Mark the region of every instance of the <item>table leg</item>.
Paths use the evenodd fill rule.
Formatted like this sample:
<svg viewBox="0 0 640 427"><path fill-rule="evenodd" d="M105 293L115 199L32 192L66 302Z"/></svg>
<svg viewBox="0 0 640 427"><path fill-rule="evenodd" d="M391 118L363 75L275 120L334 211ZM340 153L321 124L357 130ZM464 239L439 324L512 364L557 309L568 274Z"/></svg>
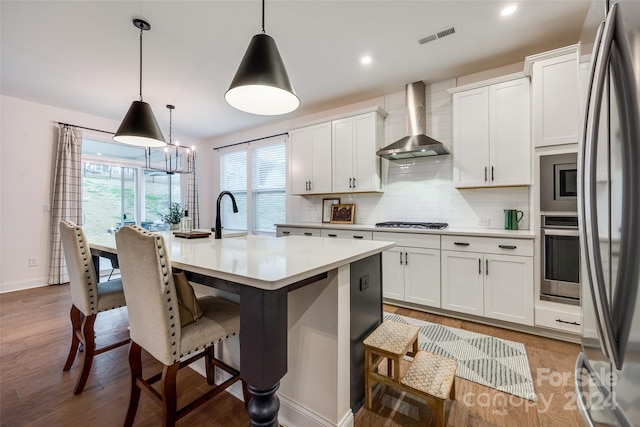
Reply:
<svg viewBox="0 0 640 427"><path fill-rule="evenodd" d="M279 387L279 381L287 373L287 336L288 332L287 317L287 290L283 289L272 291L268 291L244 285L240 290L240 309L241 313L240 344L240 365L241 377L248 385L248 389L252 396L248 406L251 426L258 427L278 427L278 421L279 401L275 393Z"/></svg>

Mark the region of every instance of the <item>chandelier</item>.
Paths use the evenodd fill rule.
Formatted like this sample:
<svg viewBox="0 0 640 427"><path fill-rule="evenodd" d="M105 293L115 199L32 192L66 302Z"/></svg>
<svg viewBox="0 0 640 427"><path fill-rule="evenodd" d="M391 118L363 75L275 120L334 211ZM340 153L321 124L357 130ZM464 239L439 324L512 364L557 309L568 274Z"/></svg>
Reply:
<svg viewBox="0 0 640 427"><path fill-rule="evenodd" d="M187 147L181 146L179 142L172 140L172 112L176 107L173 105L165 105L169 112L170 121L169 126L169 141L163 149L155 149L151 147L146 147L145 152L145 170L157 172L162 172L170 175L175 174L188 174L193 172L194 168L194 155L195 147ZM165 167L159 167L162 163Z"/></svg>

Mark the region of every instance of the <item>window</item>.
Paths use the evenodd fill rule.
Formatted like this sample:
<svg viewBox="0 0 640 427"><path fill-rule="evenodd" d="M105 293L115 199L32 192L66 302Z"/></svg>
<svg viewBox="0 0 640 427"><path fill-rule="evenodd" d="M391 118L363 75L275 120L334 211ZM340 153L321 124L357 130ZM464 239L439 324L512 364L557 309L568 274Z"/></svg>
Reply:
<svg viewBox="0 0 640 427"><path fill-rule="evenodd" d="M220 191L230 191L236 199L240 213L233 213L231 201L224 197L221 208L222 224L226 229L239 229L246 230L250 229L253 234L267 234L276 233L275 224L285 222L286 218L286 145L283 139L271 139L266 142L254 143L239 149L222 151L220 155Z"/></svg>
<svg viewBox="0 0 640 427"><path fill-rule="evenodd" d="M247 153L244 149L241 151L233 151L221 154L220 161L220 185L221 191L229 191L233 194L237 204L238 209L238 213L233 213L232 207L232 203L229 197L225 196L221 203L221 215L223 227L228 229L241 230L247 230Z"/></svg>
<svg viewBox="0 0 640 427"><path fill-rule="evenodd" d="M137 224L152 230L161 230L166 228L160 216L168 211L171 202L181 201L180 182L180 175L172 175L144 170L144 148L87 139L83 139L83 228L88 235L102 234L114 231L124 224Z"/></svg>
<svg viewBox="0 0 640 427"><path fill-rule="evenodd" d="M251 152L252 162L252 193L254 218L253 227L253 233L276 232L275 224L286 222L286 148L284 142L253 148Z"/></svg>

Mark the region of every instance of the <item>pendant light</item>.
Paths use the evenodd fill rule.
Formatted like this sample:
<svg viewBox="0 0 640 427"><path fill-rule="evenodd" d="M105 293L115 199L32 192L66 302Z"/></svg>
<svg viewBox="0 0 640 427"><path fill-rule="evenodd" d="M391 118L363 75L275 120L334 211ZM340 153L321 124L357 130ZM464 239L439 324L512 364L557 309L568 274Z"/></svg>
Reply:
<svg viewBox="0 0 640 427"><path fill-rule="evenodd" d="M273 38L265 34L265 0L262 0L262 33L254 35L228 90L225 95L226 101L232 106L242 111L259 115L277 115L289 113L297 109L300 102L290 81L283 62Z"/></svg>
<svg viewBox="0 0 640 427"><path fill-rule="evenodd" d="M157 167L153 167L152 156L155 152L159 154L159 150L154 150L150 147L145 148L145 170L149 171L165 173L169 175L178 174L188 174L193 172L193 154L195 147L190 148L181 146L177 140L174 144L172 140L172 112L176 107L173 105L165 105L169 112L170 121L169 126L169 142L164 149L164 168ZM185 169L182 165L182 161L186 161L187 165Z"/></svg>
<svg viewBox="0 0 640 427"><path fill-rule="evenodd" d="M142 92L142 41L143 31L150 30L150 24L143 20L139 19L133 19L133 25L140 30L140 44L139 101L133 101L119 128L113 138L116 141L125 144L146 147L161 147L166 145L164 138L149 104L143 101Z"/></svg>

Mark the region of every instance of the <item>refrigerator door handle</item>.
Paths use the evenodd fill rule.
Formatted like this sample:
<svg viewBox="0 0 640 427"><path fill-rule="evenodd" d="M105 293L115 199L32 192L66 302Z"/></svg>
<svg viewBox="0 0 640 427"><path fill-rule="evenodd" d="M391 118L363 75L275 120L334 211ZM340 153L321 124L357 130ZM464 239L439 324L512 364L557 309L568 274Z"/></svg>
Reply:
<svg viewBox="0 0 640 427"><path fill-rule="evenodd" d="M599 132L600 118L603 96L616 29L618 9L614 3L608 14L604 26L600 49L595 60L593 84L591 93L585 139L588 144L585 161L585 206L586 238L589 250L587 263L590 274L593 300L601 326L603 350L610 360L618 366L620 358L614 330L613 319L606 289L600 247L600 239L596 204L597 196L596 180L597 158L597 136Z"/></svg>
<svg viewBox="0 0 640 427"><path fill-rule="evenodd" d="M587 282L594 306L597 333L601 348L604 354L609 357L609 346L605 344L606 339L602 314L597 296L598 280L595 268L596 264L593 251L597 249L599 254L599 247L592 248L590 235L598 228L593 226L595 207L594 199L595 195L595 177L591 175L595 174L595 159L592 153L596 149L595 140L597 129L594 133L593 127L598 124L593 108L599 112L600 105L596 106L596 102L601 103L602 99L602 84L600 88L600 99L597 99L596 72L598 68L602 42L605 23L603 21L598 28L592 54L592 63L586 103L583 133L583 141L580 153L580 183L579 187L582 197L578 197L579 216L581 229L580 238L580 243L585 255L587 278Z"/></svg>
<svg viewBox="0 0 640 427"><path fill-rule="evenodd" d="M640 278L640 225L638 221L640 217L640 172L638 168L640 161L640 103L638 89L635 79L638 70L634 70L634 56L622 18L620 7L617 3L612 6L611 12L615 21L615 38L617 51L611 57L611 68L617 95L616 99L620 118L620 134L622 161L622 204L621 209L623 213L620 234L619 268L615 283L612 308L612 320L616 338L613 364L620 370L623 363L634 315Z"/></svg>

